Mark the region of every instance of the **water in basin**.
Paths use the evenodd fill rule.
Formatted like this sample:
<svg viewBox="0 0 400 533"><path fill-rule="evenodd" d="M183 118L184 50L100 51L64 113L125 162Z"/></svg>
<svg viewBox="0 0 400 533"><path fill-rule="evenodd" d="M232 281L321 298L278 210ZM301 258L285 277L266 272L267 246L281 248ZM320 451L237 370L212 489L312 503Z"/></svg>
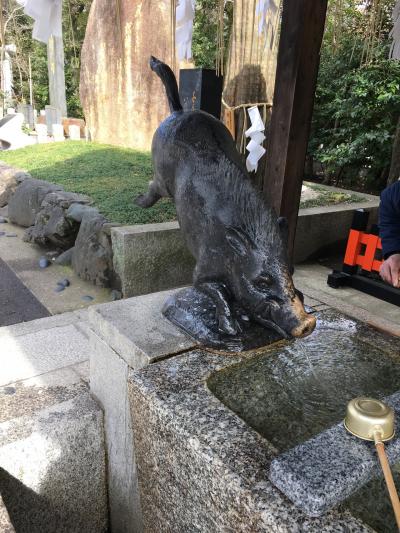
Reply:
<svg viewBox="0 0 400 533"><path fill-rule="evenodd" d="M210 377L207 385L219 399L274 445L280 451L285 451L308 439L343 419L348 401L354 397L365 395L381 399L400 389L400 343L398 339L386 338L373 330L332 312L321 315L317 329L310 337L270 348L257 356L221 371ZM386 494L380 487L380 480L373 482L351 498L348 504L354 514L364 519L379 531L396 531ZM380 525L380 513L371 511L370 507L387 507L384 529ZM374 506L368 505L368 501L374 502Z"/></svg>

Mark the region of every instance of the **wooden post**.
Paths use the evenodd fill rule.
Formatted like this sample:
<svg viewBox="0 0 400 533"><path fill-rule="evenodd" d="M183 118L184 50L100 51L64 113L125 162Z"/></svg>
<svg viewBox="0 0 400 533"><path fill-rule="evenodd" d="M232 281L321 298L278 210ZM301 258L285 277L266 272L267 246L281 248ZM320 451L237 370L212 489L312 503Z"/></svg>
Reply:
<svg viewBox="0 0 400 533"><path fill-rule="evenodd" d="M319 57L326 16L327 0L283 0L283 8L272 116L266 155L267 161L263 184L263 194L279 215L287 217L289 225L289 257L292 257L301 190L314 101L319 62Z"/></svg>

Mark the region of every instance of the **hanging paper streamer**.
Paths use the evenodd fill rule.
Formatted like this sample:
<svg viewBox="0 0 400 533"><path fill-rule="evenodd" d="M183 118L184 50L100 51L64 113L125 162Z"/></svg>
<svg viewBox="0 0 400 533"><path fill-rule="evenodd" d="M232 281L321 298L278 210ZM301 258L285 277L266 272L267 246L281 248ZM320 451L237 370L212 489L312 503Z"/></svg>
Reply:
<svg viewBox="0 0 400 533"><path fill-rule="evenodd" d="M176 47L179 61L192 59L192 45L193 23L195 12L195 0L179 0L176 9Z"/></svg>
<svg viewBox="0 0 400 533"><path fill-rule="evenodd" d="M265 139L265 135L264 134L265 126L260 114L258 107L255 106L248 109L248 113L251 121L251 126L245 133L246 137L251 139L246 148L249 152L246 161L246 167L249 172L256 172L258 167L258 162L265 153L266 151L262 144Z"/></svg>
<svg viewBox="0 0 400 533"><path fill-rule="evenodd" d="M393 41L390 49L389 58L400 60L400 0L397 0L393 10L392 18L394 25L390 33L389 32L389 36Z"/></svg>
<svg viewBox="0 0 400 533"><path fill-rule="evenodd" d="M17 0L19 4L24 7L24 13L34 19L35 23L34 24L32 36L33 38L42 42L47 43L51 35L55 37L62 37L62 0Z"/></svg>
<svg viewBox="0 0 400 533"><path fill-rule="evenodd" d="M258 0L256 7L256 16L258 20L258 32L259 36L264 36L265 43L269 41L271 50L273 47L275 36L275 28L272 22L274 19L278 9L278 6L275 0Z"/></svg>

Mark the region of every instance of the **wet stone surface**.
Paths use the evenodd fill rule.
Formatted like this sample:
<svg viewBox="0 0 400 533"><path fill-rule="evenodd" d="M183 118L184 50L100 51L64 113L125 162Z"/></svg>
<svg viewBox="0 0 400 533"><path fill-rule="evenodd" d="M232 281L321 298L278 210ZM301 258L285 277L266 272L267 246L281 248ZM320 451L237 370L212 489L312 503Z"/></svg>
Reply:
<svg viewBox="0 0 400 533"><path fill-rule="evenodd" d="M347 402L358 396L386 397L400 388L400 340L393 339L389 347L384 337L352 320L331 312L320 317L316 332L308 337L287 343L284 347L273 349L238 366L232 367L213 376L207 384L218 398L281 451L292 448L342 420L345 414Z"/></svg>
<svg viewBox="0 0 400 533"><path fill-rule="evenodd" d="M270 479L280 490L309 516L319 516L348 498L373 479L382 475L373 443L356 438L347 432L342 423L334 426L279 456L272 461L269 475ZM386 491L375 490L370 492L366 488L363 501L358 498L352 506L358 516L358 509L369 508L369 516L364 518L371 525L383 520L385 528L379 531L392 531L395 525L390 512L381 517L380 509L390 506ZM393 463L400 460L400 439L396 438L386 444L386 451L389 461ZM396 393L384 400L395 409L397 428L400 422L400 393ZM344 502L344 508L348 507Z"/></svg>
<svg viewBox="0 0 400 533"><path fill-rule="evenodd" d="M386 484L382 476L379 476L360 489L345 502L342 507L349 510L353 515L367 523L378 533L398 533L393 512L387 492ZM400 492L400 462L392 466L393 477L398 493Z"/></svg>
<svg viewBox="0 0 400 533"><path fill-rule="evenodd" d="M397 531L386 492L382 487L382 479L368 480L381 474L372 445L347 434L341 422L344 418L347 402L356 396L369 396L383 399L400 389L400 340L382 335L364 325L332 312L322 314L316 332L310 337L293 342L213 375L207 383L218 398L281 451L290 450L271 464L271 480L291 499L312 516L317 516L344 500L364 485L342 508L352 510L353 515L364 520L378 531L386 532ZM391 461L399 460L400 442L393 441L387 447ZM400 481L398 473L395 480Z"/></svg>
<svg viewBox="0 0 400 533"><path fill-rule="evenodd" d="M370 533L369 529L350 515L332 511L319 518L309 518L273 486L268 479L269 464L276 452L272 446L217 400L204 385L208 375L212 372L238 362L238 357L213 356L209 353L194 351L160 363L155 363L132 375L129 382L131 406L135 415L135 454L137 459L145 526L150 531L160 531L172 515L174 522L171 531L190 531L195 522L201 531L240 531L244 533L286 532L329 533L337 532Z"/></svg>

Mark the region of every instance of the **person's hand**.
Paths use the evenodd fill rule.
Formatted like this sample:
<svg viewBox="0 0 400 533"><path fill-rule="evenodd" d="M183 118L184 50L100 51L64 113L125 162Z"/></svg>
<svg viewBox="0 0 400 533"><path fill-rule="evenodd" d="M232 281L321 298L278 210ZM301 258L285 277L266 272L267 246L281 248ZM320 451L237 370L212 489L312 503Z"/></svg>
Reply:
<svg viewBox="0 0 400 533"><path fill-rule="evenodd" d="M387 259L383 263L380 268L380 275L383 280L388 283L396 287L400 287L400 252L392 255Z"/></svg>

